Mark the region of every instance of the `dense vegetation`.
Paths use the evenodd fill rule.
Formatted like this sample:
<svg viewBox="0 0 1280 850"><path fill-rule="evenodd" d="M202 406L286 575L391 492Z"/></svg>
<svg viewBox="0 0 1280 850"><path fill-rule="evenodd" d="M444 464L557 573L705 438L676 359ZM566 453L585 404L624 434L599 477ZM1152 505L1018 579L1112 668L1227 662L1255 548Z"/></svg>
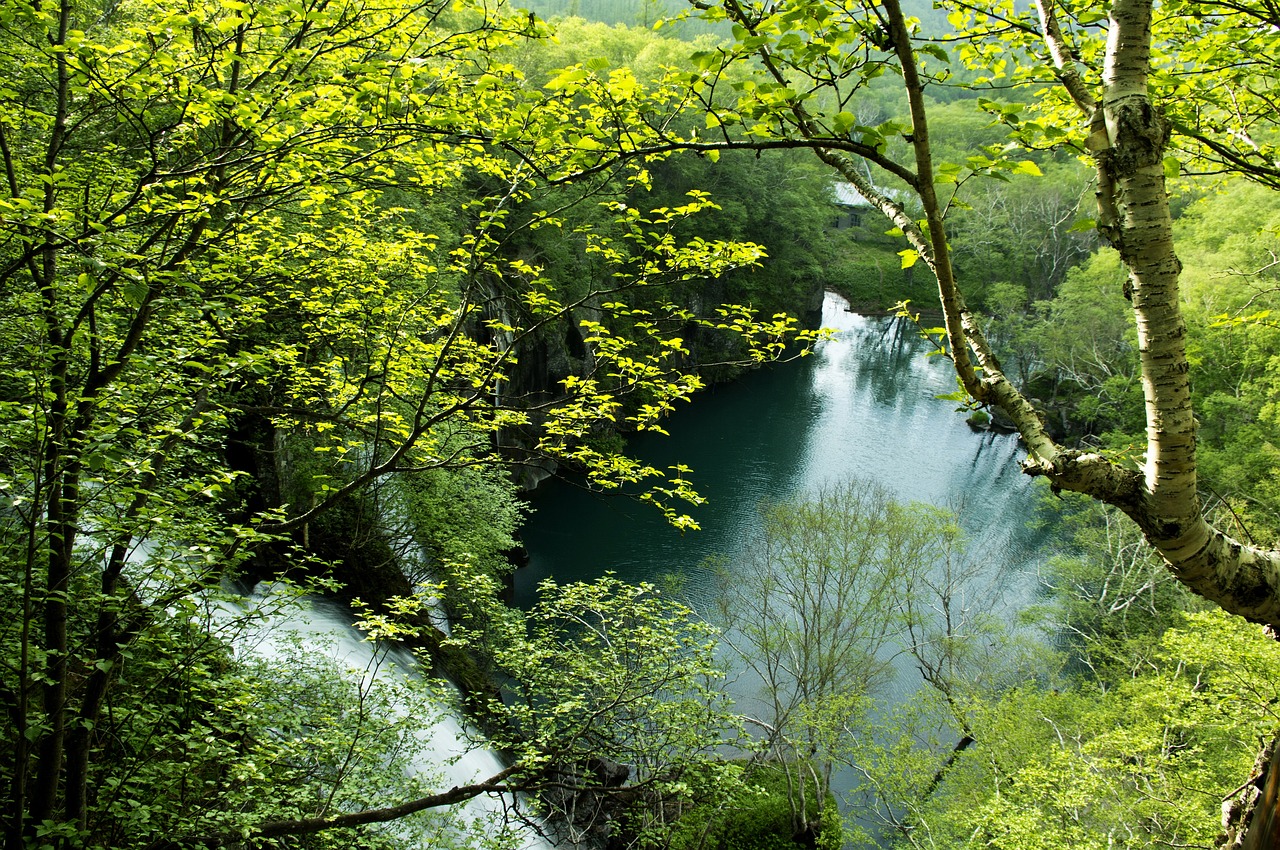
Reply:
<svg viewBox="0 0 1280 850"><path fill-rule="evenodd" d="M515 825L626 847L838 846L845 835L923 847L1210 846L1223 797L1248 776L1259 738L1274 734L1279 650L1252 627L1193 597L1105 498L1069 503L1073 548L1045 577L1045 603L1018 630L952 605L974 576L950 516L855 488L767 509L768 556L725 599L742 656L768 674L773 716L743 720L720 690L716 630L655 588L614 581L547 588L525 615L498 602L522 511L516 483L568 466L599 488L626 490L690 529L679 502L698 500L686 467L652 469L625 455L626 433L661 429L664 415L706 383L794 350L826 287L871 310L927 301L960 279L978 323L928 333L957 364L968 405L1021 411L984 381L1002 371L1040 411L1054 439L1131 477L1154 449L1130 304L1145 299L1133 252L1106 250L1080 200L1095 192L1076 137L1021 34L1039 30L922 8L923 33L957 30L955 67L937 42L913 55L891 25L898 8L807 2L713 6L702 19L643 29L674 4L545 4L558 21L478 3L92 2L0 6L0 155L6 187L0 203L0 537L5 848L251 846L512 846ZM1261 548L1280 540L1274 301L1280 208L1265 153L1274 134L1266 108L1236 104L1254 132L1244 150L1222 141L1211 90L1199 93L1198 124L1171 105L1183 146L1155 165L1173 182L1187 361L1197 400L1200 483L1211 519ZM291 610L300 589L350 601L380 665L403 642L464 685L464 695L413 676L388 691L293 648L265 660L243 650L263 614L242 593L265 578L277 584L255 604ZM1257 82L1228 60L1246 32L1259 58L1270 35L1170 8L1165 49L1216 70L1220 89ZM420 769L428 726L463 702L507 766L457 781ZM892 718L874 709L877 652L893 643L913 657L927 688ZM832 165L869 199L858 227L836 227ZM867 776L842 825L828 780L843 765ZM498 829L462 804L502 791L511 819ZM1068 28L1090 61L1100 20L1082 7ZM872 165L909 179L911 159L930 179L894 189L870 179ZM1160 91L1190 92L1177 62L1161 60ZM934 63L928 86L910 87L915 62ZM987 371L965 372L966 333ZM1052 467L1053 485L1099 494ZM1047 458L1038 425L1015 422ZM797 587L824 590L808 610ZM1029 84L994 99L1001 80ZM1019 50L1025 69L997 67Z"/></svg>
<svg viewBox="0 0 1280 850"><path fill-rule="evenodd" d="M563 785L582 757L607 758L611 711L582 729L532 720L487 699L491 653L470 661L419 613L400 626L377 626L387 600L413 597L414 582L433 577L444 586L422 589L460 617L498 623L479 588L502 572L520 511L506 467L580 466L599 487L629 486L679 523L678 500L693 496L683 475L640 466L616 450L618 430L659 428L663 413L703 383L697 370L779 356L796 322L724 305L728 295L750 302L750 285L798 315L822 283L791 271L777 288L724 276L758 264L762 248L724 241L689 223L714 205L659 159L599 175L574 160L591 150L573 81L539 74L526 51L549 33L525 14L500 18L450 4L326 6L215 4L179 11L143 4L67 4L47 9L10 3L0 21L0 53L12 85L2 91L4 171L4 468L6 840L11 847L233 842L247 835L309 834L336 824L400 819L375 772L395 769L427 713L404 715L388 744L375 742L384 719L334 707L337 726L245 709L264 700L229 645L256 615L227 616L219 597L240 582L286 577L367 602L372 630L419 639L472 688L471 701L521 768L455 794L425 795L409 808L445 808L492 789ZM737 210L738 228L795 235L824 186ZM699 669L691 643L688 663L644 682L672 706ZM646 616L680 647L678 610L657 606ZM328 743L298 751L293 729L309 729ZM618 67L614 93L637 89L634 75ZM646 609L625 592L619 622ZM394 798L412 800L426 785L396 787ZM668 722L688 733L706 727L673 715ZM643 654L666 660L685 657L650 645ZM530 688L554 678L529 666ZM600 657L581 670L603 675Z"/></svg>

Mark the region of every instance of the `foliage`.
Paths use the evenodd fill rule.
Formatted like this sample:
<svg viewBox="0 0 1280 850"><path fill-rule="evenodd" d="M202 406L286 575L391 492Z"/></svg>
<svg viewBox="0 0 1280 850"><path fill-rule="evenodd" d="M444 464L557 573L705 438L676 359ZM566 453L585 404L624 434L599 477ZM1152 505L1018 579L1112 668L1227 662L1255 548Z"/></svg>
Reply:
<svg viewBox="0 0 1280 850"><path fill-rule="evenodd" d="M1273 297L1272 243L1277 225L1273 193L1261 188L1234 180L1191 200L1176 222L1186 293L1188 361L1198 393L1200 475L1216 501L1228 503L1243 534L1260 543L1273 538L1277 514L1272 484L1274 430L1268 414L1275 330L1268 317ZM1054 299L1037 304L1041 320L1023 330L1021 349L1033 352L1041 370L1026 383L1063 422L1063 430L1070 435L1097 435L1107 446L1121 451L1137 442L1143 426L1137 417L1139 384L1136 373L1135 342L1125 314L1127 307L1117 293L1123 289L1123 272L1113 255L1100 253L1070 272Z"/></svg>
<svg viewBox="0 0 1280 850"><path fill-rule="evenodd" d="M1231 788L1252 766L1256 745L1254 731L1260 723L1273 724L1275 645L1252 627L1217 611L1182 616L1146 666L1112 680L1113 688L1101 692L1089 683L1065 689L1042 690L1030 685L1010 692L974 717L983 747L967 751L939 791L924 804L914 828L901 844L914 847L1028 847L1105 846L1109 841L1136 848L1180 843L1209 846L1218 836L1222 788Z"/></svg>
<svg viewBox="0 0 1280 850"><path fill-rule="evenodd" d="M1167 628L1180 621L1184 613L1204 607L1169 575L1162 562L1145 544L1140 535L1113 510L1074 498L1063 518L1064 539L1070 543L1071 552L1051 559L1043 580L1049 594L1047 632L1049 637L1069 651L1072 662L1091 670L1093 683L1102 689L1136 674L1149 662Z"/></svg>
<svg viewBox="0 0 1280 850"><path fill-rule="evenodd" d="M897 3L796 2L696 4L711 18L733 23L735 43L720 52L702 54L704 88L713 90L725 65L752 62L759 72L729 104L705 96L709 127L730 145L808 146L892 217L909 244L901 253L906 267L919 261L938 282L948 354L972 403L997 407L1017 426L1029 451L1023 470L1047 478L1055 490L1078 491L1121 510L1159 552L1176 579L1227 609L1263 623L1280 623L1279 555L1267 537L1251 537L1245 523L1210 524L1197 475L1199 436L1189 375L1194 365L1184 318L1191 288L1177 253L1170 190L1189 171L1223 168L1273 186L1275 10L1267 4L1164 4L1119 0L1100 10L1086 3L949 4L949 34L935 40ZM965 265L954 213L983 178L1006 180L1043 172L1045 148L1084 154L1096 171L1097 235L1117 251L1123 278L1108 297L1077 289L1073 306L1100 305L1134 332L1113 333L1110 321L1083 339L1058 339L1055 365L1074 358L1081 381L1070 388L1087 428L1115 431L1116 452L1065 445L1002 365L968 303L986 296L975 277L991 269ZM1078 757L1083 734L1065 733L1056 750L1033 744L1052 756L1027 774L1026 785L998 784L990 819L971 821L937 844L960 847L965 841L1023 846L1039 840L1076 847L1123 839L1206 843L1202 808L1194 825L1149 812L1123 795L1142 783L1114 764L1127 747L1115 744L1105 769ZM949 160L938 141L938 109L925 94L952 82L955 64L982 76L968 85L1025 89L1006 101L982 91L973 104L1012 130L1011 145ZM910 121L863 121L858 100L876 78L901 79ZM1053 295L999 269L988 283L1010 285L993 293L1006 303ZM1141 601L1148 571L1140 564L1115 576L1121 598ZM1143 716L1141 753L1157 752L1159 709ZM1152 797L1172 798L1182 781L1153 768ZM1219 320L1238 330L1267 319L1267 306ZM1028 336L1016 323L991 323L992 329L1014 340ZM913 213L887 186L919 198L924 215ZM1045 807L1020 806L1022 796L1044 788ZM1262 449L1266 432L1250 431L1242 439ZM1205 787L1193 764L1181 764L1195 787ZM1056 396L1059 375L1050 375L1038 385ZM1214 404L1224 414L1233 402L1229 389ZM1035 387L1036 364L1023 362L1019 367ZM1046 821L1062 826L1060 834L1041 834ZM1011 775L997 762L995 783ZM1051 215L1055 230L1067 224L1063 216ZM1230 787L1223 769L1212 782ZM1141 827L1125 815L1140 811ZM1067 308L1066 298L1046 309Z"/></svg>
<svg viewBox="0 0 1280 850"><path fill-rule="evenodd" d="M768 255L757 267L738 269L723 279L728 300L753 306L765 315L802 308L810 311L828 279L826 267L833 258L836 241L828 231L833 210L828 175L808 157L782 154L764 161L745 153L726 152L715 161L687 154L670 158L654 169L655 186L681 193L695 187L711 192L721 208L697 223L722 237L767 246Z"/></svg>
<svg viewBox="0 0 1280 850"><path fill-rule="evenodd" d="M664 298L681 304L700 319L715 316L717 308L727 304L746 304L765 317L783 312L800 317L806 325L816 324L820 294L835 247L825 233L832 211L828 177L807 157L795 154L763 159L731 152L709 156L678 152L646 163L644 185L627 186L620 181L592 185L589 191L598 204L572 204L584 191L576 185L540 193L539 204L556 209L563 226L518 233L508 242L508 250L526 258L537 258L545 267L545 276L557 292L577 295L584 283L600 276L599 262L578 248L583 234L611 233L613 209L680 205L691 191L707 192L717 203L676 229L681 238L710 235L763 246L759 262L736 269L712 281L667 288L657 297L632 292L625 297L632 308L655 309ZM638 28L610 27L574 19L558 22L558 43L529 45L514 60L532 82L552 85L565 63L579 70L586 84L628 78L643 86L667 86L672 67L687 66L688 43L674 40L664 28L657 33ZM738 339L705 324L683 332L688 362L713 381L724 376L720 361L744 358ZM648 130L656 135L696 132L697 117L674 111ZM553 349L560 344L548 334L546 344Z"/></svg>
<svg viewBox="0 0 1280 850"><path fill-rule="evenodd" d="M519 219L549 184L598 179L604 150L670 96L618 73L598 88L571 69L534 88L506 58L516 42L548 36L546 25L500 4L368 2L351 5L209 1L173 9L141 0L103 5L65 0L54 4L6 3L0 11L0 161L7 191L0 201L0 425L5 625L6 842L78 846L105 841L95 779L106 766L153 779L144 747L116 750L113 714L138 681L130 658L161 659L182 624L171 612L246 570L309 568L321 538L362 545L358 563L385 562L415 511L428 559L472 557L491 567L515 517L508 490L491 471L511 452L582 463L602 489L633 485L677 522L679 499L697 499L686 476L636 463L590 440L602 426L660 429L662 415L700 385L682 371L685 348L674 326L703 323L742 337L746 360L775 358L787 345L794 322L727 309L698 318L654 295L652 307L632 308L620 294L629 289L689 285L756 261L759 248L676 234L688 218L712 207L704 195L610 211L608 232L575 234L600 271L575 295L556 292L536 263L505 251L513 230L563 225L547 208ZM527 340L589 303L593 371L568 379L555 397L506 394ZM133 825L129 840L146 845L216 828L218 841L258 828L233 806L219 824L174 816ZM498 511L492 533L457 534L459 516L441 508L451 488L483 484L470 507ZM168 720L142 703L133 715L139 742L162 733ZM542 426L529 443L503 445L503 435L534 424ZM307 811L295 807L273 835L299 829ZM305 829L324 829L358 813L344 812ZM444 807L460 801L446 794L419 804ZM643 401L626 411L617 400L630 393ZM645 183L641 166L618 175Z"/></svg>
<svg viewBox="0 0 1280 850"><path fill-rule="evenodd" d="M306 603L282 591L250 613L229 599L184 600L123 658L102 726L105 752L93 762L91 815L83 841L91 847L150 847L154 836L220 836L305 812L317 815L378 805L391 794L428 793L443 777L427 767L432 743L426 732L448 706L431 682L390 674L392 663L385 647L368 652L368 667L350 670L314 638L304 646L297 634L271 633L270 651L245 649L248 644L265 639L261 628L248 625L247 616L278 623L283 617L306 618ZM376 826L309 841L307 847L347 847L355 839L370 847L395 847L409 835L439 847L479 845L465 838L469 824L455 812L426 813L396 826L394 833ZM223 635L238 636L238 651L227 645ZM45 841L56 841L57 832L45 831Z"/></svg>
<svg viewBox="0 0 1280 850"><path fill-rule="evenodd" d="M646 29L657 28L662 21L662 28L675 31L684 36L699 32L712 31L724 29L702 26L696 21L682 21L676 24L669 23L668 19L681 11L684 5L682 0L604 0L534 0L526 5L541 16L549 18L572 18L580 16L588 20L623 26L635 26Z"/></svg>
<svg viewBox="0 0 1280 850"><path fill-rule="evenodd" d="M1125 446L1143 427L1135 412L1141 389L1137 373L1136 343L1121 294L1125 276L1114 254L1100 253L1070 271L1052 299L1035 303L1036 317L1022 333L1030 359L1025 387L1060 420L1063 433L1076 437L1114 433L1110 443Z"/></svg>
<svg viewBox="0 0 1280 850"><path fill-rule="evenodd" d="M792 781L782 767L768 762L750 766L744 778L744 786L737 795L720 802L719 807L705 806L691 810L682 820L669 845L672 850L789 850L802 845L794 834L791 799ZM832 799L823 804L817 788L813 786L806 795L811 807L806 819L821 822L816 838L821 848L840 848L841 822Z"/></svg>
<svg viewBox="0 0 1280 850"><path fill-rule="evenodd" d="M1047 298L1055 292L1071 268L1088 256L1096 239L1076 226L1081 217L1082 198L1087 195L1086 177L1076 163L1045 165L1040 175L1016 174L1007 181L986 181L963 193L963 202L954 201L960 207L951 218L958 274L972 283L975 302L984 302L987 285L1006 281L1025 288L1033 301Z"/></svg>
<svg viewBox="0 0 1280 850"><path fill-rule="evenodd" d="M900 256L893 247L860 239L846 247L836 259L828 274L831 286L854 305L872 311L885 310L902 300L923 301L927 303L932 296L932 283L913 269L902 269Z"/></svg>
<svg viewBox="0 0 1280 850"><path fill-rule="evenodd" d="M408 510L415 526L416 540L425 550L427 564L469 562L473 568L497 572L507 565L506 554L516 546L514 534L527 508L517 500L503 471L489 466L463 470L433 470L417 476L407 476ZM398 560L411 580L424 580L426 575L413 575L413 559L402 555Z"/></svg>
<svg viewBox="0 0 1280 850"><path fill-rule="evenodd" d="M717 756L719 748L734 745L740 734L719 684L724 675L714 658L716 632L684 606L663 596L652 584L627 585L610 576L590 584L557 585L549 581L539 587L539 602L525 615L498 603L491 579L476 576L464 591L475 604L465 612L452 640L483 652L504 680L507 698L491 700L485 710L496 744L511 755L518 770L536 790L539 776L551 780L540 802L560 816L570 839L581 840L606 822L615 821L622 827L610 840L638 847L661 841L680 820L683 807L709 800L716 805L739 786L740 769ZM622 766L622 776L613 776L610 767Z"/></svg>
<svg viewBox="0 0 1280 850"><path fill-rule="evenodd" d="M1275 488L1277 421L1273 401L1275 388L1277 329L1269 314L1274 307L1277 271L1274 261L1280 217L1280 202L1274 193L1238 180L1224 185L1189 206L1178 222L1179 233L1184 235L1189 327L1188 355L1201 398L1199 409L1202 471L1216 498L1228 504L1244 535L1260 542L1274 540L1280 525L1280 499Z"/></svg>
<svg viewBox="0 0 1280 850"><path fill-rule="evenodd" d="M763 530L744 563L724 573L718 612L726 625L725 642L752 681L760 682L759 708L746 699L742 707L755 712L762 755L787 777L794 835L819 832L811 784L819 801L829 794L833 769L857 765L874 744L879 691L894 675L894 653L907 653L932 691L944 696L942 723L968 730L962 703L997 674L985 658L1002 639L997 615L972 605L973 575L961 556L962 545L953 515L930 506L895 503L883 489L869 484L848 484L827 489L813 498L763 507Z"/></svg>
<svg viewBox="0 0 1280 850"><path fill-rule="evenodd" d="M1221 15L1189 15L1140 0L1119 0L1103 12L1075 4L1038 4L1034 10L961 4L947 15L952 35L933 40L896 0L872 4L796 0L777 4L696 4L705 18L733 23L734 44L694 57L705 72L693 84L708 113L707 126L729 147L808 147L893 220L909 245L901 252L904 268L922 260L938 283L946 347L971 406L996 405L1021 433L1030 453L1024 469L1048 478L1054 487L1085 493L1124 510L1193 590L1261 622L1280 616L1280 591L1273 585L1280 553L1241 543L1205 520L1197 492L1194 418L1168 182L1181 168L1169 141L1171 128L1186 134L1193 161L1222 163L1258 181L1270 180L1270 168L1252 152L1267 149L1253 136L1271 117L1267 60L1234 62L1242 43L1270 54L1273 31L1247 38L1248 25L1271 21L1275 11L1261 4L1223 6ZM1044 158L1020 158L1039 148L1086 152L1097 178L1097 234L1120 252L1138 343L1146 442L1139 470L1129 460L1064 446L1004 368L967 303L975 294L951 237L956 223L951 214L980 181L1042 175ZM972 89L1009 83L1031 94L1031 102L990 98L982 90L972 103L1012 130L1009 144L947 161L929 118L940 111L925 93L952 81L954 63L981 75L962 84ZM885 76L901 79L909 120L865 124L857 109L859 97ZM1187 55L1208 56L1215 90L1191 87L1179 61ZM1218 116L1194 129L1166 120L1162 99L1190 108ZM756 76L735 86L736 100L723 102L712 94L731 68L751 63ZM1201 132L1237 134L1232 140L1212 139ZM922 219L901 196L920 201ZM1235 114L1226 106L1234 96L1244 104ZM1216 46L1206 54L1199 36ZM1055 231L1067 217L1054 215Z"/></svg>
<svg viewBox="0 0 1280 850"><path fill-rule="evenodd" d="M441 757L437 740L462 732L452 718L453 700L448 685L413 675L414 659L384 643L372 644L366 654L344 657L322 637L303 638L278 622L279 612L263 642L248 654L241 649L227 679L219 683L220 701L217 711L244 726L242 751L227 759L224 782L238 794L225 800L206 800L222 822L206 828L212 835L238 827L232 812L252 812L257 822L287 820L300 810L321 817L331 812L375 809L392 799L428 795L452 779L448 770L484 741L459 740L457 754ZM435 847L479 848L508 846L520 840L491 813L459 807L424 810L390 825L376 824L307 839L309 846L349 846L354 840L369 846L397 847L414 840ZM281 611L304 624L309 616L304 600L302 608L288 607ZM260 787L268 781L281 792L263 800ZM244 693L230 700L239 681Z"/></svg>
<svg viewBox="0 0 1280 850"><path fill-rule="evenodd" d="M800 237L820 219L823 180L754 162L736 151L811 146L891 217L940 287L950 355L969 394L1006 410L1028 438L1032 471L1121 506L1168 555L1191 528L1232 557L1271 558L1202 526L1187 365L1203 389L1203 464L1238 517L1275 537L1273 364L1266 249L1214 235L1274 223L1267 199L1232 189L1242 203L1191 207L1183 238L1203 243L1202 269L1242 269L1255 287L1245 298L1197 273L1151 275L1150 255L1179 266L1171 245L1131 227L1118 210L1168 219L1165 178L1224 167L1274 186L1274 10L1264 4L1163 4L1155 14L1156 52L1133 96L1161 100L1176 135L1167 153L1160 108L1147 108L1149 151L1126 148L1113 99L1098 105L1081 76L1108 51L1131 50L1143 40L1097 38L1105 13L1115 33L1147 14L1139 4L1045 6L1038 22L1009 5L952 14L953 38L933 43L897 3L699 4L712 26L732 26L733 40L674 68L675 44L582 27L616 56L649 50L643 79L614 59L530 57L529 42L551 36L543 22L499 4L375 0L354 4L200 1L174 10L145 1L61 3L0 6L0 166L0 471L7 843L61 847L243 836L274 816L281 835L300 830L317 788L292 751L261 772L238 749L248 729L207 711L217 691L261 702L190 608L211 588L251 567L309 565L321 537L366 541L370 558L422 545L424 561L458 564L452 592L477 604L468 632L514 680L524 703L491 705L529 783L555 758L577 770L602 751L635 765L633 835L659 835L678 819L667 808L735 781L706 751L725 719L710 689L704 634L650 590L606 584L555 590L527 623L488 605L493 568L518 512L494 467L511 459L582 464L595 487L636 491L684 528L680 500L698 500L684 466L665 471L627 459L607 437L615 429L661 430L664 415L702 384L688 369L704 336L744 340L732 353L754 363L782 354L795 324L773 311L824 275ZM1182 671L1226 681L1204 651L1181 666L1163 654L1164 699L1206 731L1177 717L1172 751L1149 733L1161 718L1144 674L1107 691L1129 693L1145 725L1133 740L1085 751L1086 725L1123 721L1068 695L1059 704L1040 693L1041 713L1084 730L1014 789L1075 771L1043 813L1075 840L1092 840L1092 799L1119 799L1139 782L1117 753L1129 746L1161 781L1225 726ZM1031 404L1009 385L961 297L953 271L975 280L988 306L1033 302L1062 280L1023 372L1066 396L1083 428L1151 435L1144 449L1105 456L1055 445ZM1090 151L1098 168L1101 236L1120 247L1138 342L1117 321L1119 267L1101 261L1062 279L1080 245L1068 232L1069 198L1027 180L1067 165L1042 154L997 146L989 123L959 119L971 105L1010 129L1018 145ZM836 717L858 708L857 695L822 689L795 711L805 731L783 742L835 753ZM692 222L712 213L728 238L782 231L776 266L759 279L738 273L763 259L759 247L706 238ZM1001 81L1007 75L1035 97L923 99L924 88ZM558 336L587 369L557 365L553 387L527 381L528 364ZM770 319L712 298L696 305L706 280L728 275ZM315 828L336 827L388 789L356 784ZM1265 588L1226 592L1170 554L1179 576L1229 603L1272 598ZM1027 225L1042 224L992 248L1005 264L964 257L995 226ZM973 817L968 835L1017 824L1004 795ZM190 750L191 780L157 806L144 802ZM884 626L866 623L863 638L843 645L870 670ZM993 711L989 734L1042 742L1045 736ZM271 812L251 809L285 776L302 789ZM698 189L716 179L754 200L716 204ZM950 640L912 641L925 665L950 659ZM1194 303L1192 344L1181 350L1184 293ZM955 119L931 149L926 112ZM207 788L222 761L234 774L223 798ZM1094 334L1051 333L1086 312ZM1026 326L992 323L1014 345L1033 336ZM1143 570L1120 576L1124 599L1147 584ZM909 123L884 80L903 80ZM1135 418L1138 387L1147 387L1147 422ZM459 802L448 794L415 801L428 809ZM351 741L335 726L318 749ZM497 514L483 533L466 512ZM1181 840L1200 828L1176 825L1163 832ZM908 200L869 178L871 165ZM677 147L706 157L666 161ZM1216 763L1195 782L1222 782Z"/></svg>

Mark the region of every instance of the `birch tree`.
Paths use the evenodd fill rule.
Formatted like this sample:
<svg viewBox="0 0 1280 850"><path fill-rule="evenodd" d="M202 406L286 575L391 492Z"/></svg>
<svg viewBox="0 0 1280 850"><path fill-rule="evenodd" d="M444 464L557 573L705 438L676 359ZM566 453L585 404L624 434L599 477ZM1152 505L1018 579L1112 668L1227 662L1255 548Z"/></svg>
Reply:
<svg viewBox="0 0 1280 850"><path fill-rule="evenodd" d="M1280 627L1280 551L1241 540L1206 519L1197 477L1196 422L1180 299L1180 265L1173 236L1169 177L1178 172L1239 173L1266 185L1277 185L1274 118L1279 21L1272 3L1174 2L1155 8L1151 0L1116 0L1103 10L1086 3L1039 0L1025 12L1012 3L944 2L952 32L928 39L898 1L814 0L691 2L705 17L732 22L735 40L730 47L700 55L704 75L691 83L703 96L711 146L805 144L892 220L907 241L903 265L922 262L935 276L944 324L935 337L972 405L1000 409L1015 425L1027 447L1024 472L1047 480L1054 491L1076 491L1120 510L1134 523L1177 581L1229 612L1273 628ZM1136 332L1146 436L1134 459L1061 444L1050 435L1041 413L1005 374L958 280L948 240L948 216L968 179L1039 170L1009 150L976 152L961 164L935 160L925 89L948 81L956 58L981 74L977 84L1026 84L1036 89L1036 113L992 99L978 102L1014 129L1016 142L1078 150L1095 170L1097 234L1117 252L1127 278L1123 291ZM907 122L859 125L855 102L871 80L886 75L901 77ZM759 73L728 97L715 86L727 66L751 62ZM910 155L899 160L889 154L898 138L909 143ZM919 203L924 215L910 215L903 195Z"/></svg>
<svg viewBox="0 0 1280 850"><path fill-rule="evenodd" d="M1197 168L1237 170L1262 181L1275 181L1275 170L1258 126L1269 122L1274 50L1274 10L1265 4L1188 4L1163 7L1157 20L1150 0L1117 0L1106 12L1044 0L1026 15L1009 4L952 4L953 34L927 39L897 0L869 4L847 0L695 3L703 16L732 22L736 39L728 49L700 54L703 76L691 83L704 99L709 130L694 145L706 147L807 145L891 219L905 236L904 263L922 262L935 275L944 322L939 338L971 403L1000 409L1015 423L1028 449L1024 472L1047 479L1053 489L1080 492L1121 509L1139 528L1179 581L1227 610L1266 625L1280 626L1280 552L1247 544L1206 521L1197 487L1195 420L1179 302L1179 263L1173 240L1167 181L1175 153ZM947 221L959 186L972 177L1036 171L1034 163L1005 154L978 151L964 163L935 162L925 91L947 79L953 54L993 76L1005 73L1042 91L1045 114L1019 124L1014 109L992 111L1041 144L1080 145L1096 169L1098 234L1117 251L1129 277L1125 291L1137 333L1147 435L1137 464L1100 452L1069 447L1053 440L1036 408L1005 374L966 299L952 262ZM853 105L869 81L885 74L901 76L908 122L860 126ZM714 83L736 62L756 62L760 72L727 99ZM893 159L888 142L902 137L910 144L910 157ZM920 202L924 215L917 221L901 200L905 193Z"/></svg>

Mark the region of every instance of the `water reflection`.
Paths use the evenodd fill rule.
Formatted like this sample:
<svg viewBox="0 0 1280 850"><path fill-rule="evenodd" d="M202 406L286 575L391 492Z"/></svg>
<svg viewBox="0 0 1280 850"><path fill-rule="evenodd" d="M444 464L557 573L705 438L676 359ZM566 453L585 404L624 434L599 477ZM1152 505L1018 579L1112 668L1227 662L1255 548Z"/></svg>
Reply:
<svg viewBox="0 0 1280 850"><path fill-rule="evenodd" d="M887 317L866 317L847 312L839 296L827 295L823 323L838 332L811 357L763 370L732 384L711 389L670 417L669 438L643 434L630 443L635 454L660 467L685 462L694 468L694 482L709 504L691 511L704 530L683 535L667 526L652 508L615 496L601 496L564 481L549 481L533 496L534 513L523 534L532 561L516 578L517 603L528 606L537 582L550 575L561 581L589 579L611 570L628 580L653 580L672 572L682 575L694 604L706 605L714 588L699 564L711 554L739 555L756 535L758 505L853 479L877 481L899 497L959 508L972 544L1000 573L1033 577L1046 532L1028 528L1038 493L1018 468L1019 447L1014 436L972 433L953 403L936 398L955 389L955 376L945 361L927 355L928 347L911 326Z"/></svg>

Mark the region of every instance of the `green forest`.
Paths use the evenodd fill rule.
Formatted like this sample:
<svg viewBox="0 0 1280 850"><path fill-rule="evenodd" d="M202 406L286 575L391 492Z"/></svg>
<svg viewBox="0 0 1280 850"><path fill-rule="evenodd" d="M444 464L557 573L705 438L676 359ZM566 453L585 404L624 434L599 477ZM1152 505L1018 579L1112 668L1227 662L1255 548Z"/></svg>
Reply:
<svg viewBox="0 0 1280 850"><path fill-rule="evenodd" d="M4 850L247 848L619 848L689 850L886 848L1269 847L1279 800L1265 792L1280 728L1280 328L1270 314L1280 291L1280 12L1263 0L1035 0L644 0L181 0L0 0L0 719ZM698 534L698 457L655 467L627 447L709 386L808 355L824 342L820 307L827 291L918 334L955 373L955 417L1019 436L1041 514L1063 531L1033 606L1005 618L951 506L903 502L868 481L762 506L758 553L740 566L717 563L718 610L693 611L677 583L545 582L529 611L508 604L530 489L551 475L642 505L685 534ZM370 662L348 671L295 637L265 638L264 623L298 615L323 596L361 631ZM724 685L730 663L760 680L762 714L744 716ZM883 692L891 655L918 673L919 691L892 709ZM455 762L470 751L491 753L491 768L458 780ZM431 737L447 720L460 730L450 756Z"/></svg>

